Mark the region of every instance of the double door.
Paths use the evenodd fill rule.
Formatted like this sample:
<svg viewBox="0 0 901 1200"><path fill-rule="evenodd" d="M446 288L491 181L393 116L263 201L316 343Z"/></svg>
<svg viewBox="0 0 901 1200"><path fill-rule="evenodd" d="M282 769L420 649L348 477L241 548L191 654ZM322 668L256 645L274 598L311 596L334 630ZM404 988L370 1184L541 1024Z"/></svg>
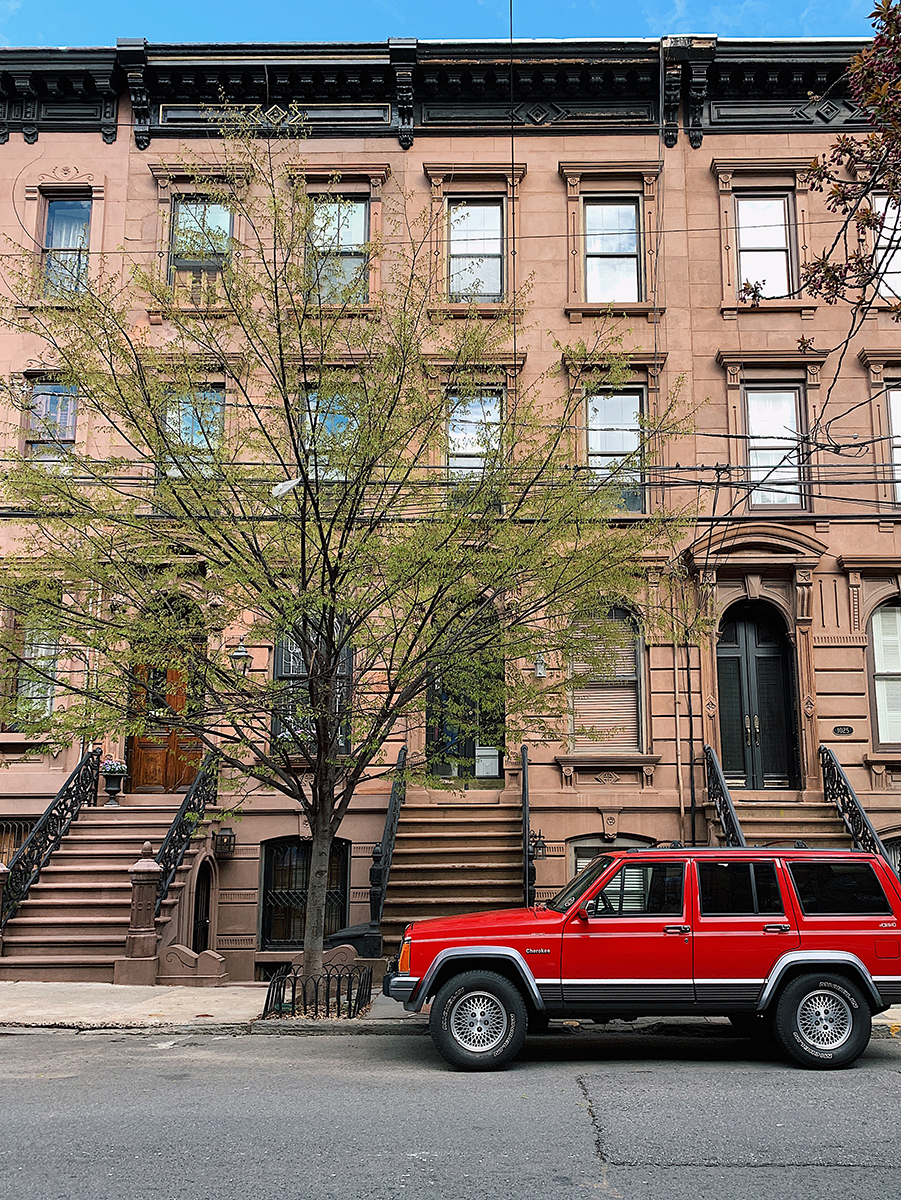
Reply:
<svg viewBox="0 0 901 1200"><path fill-rule="evenodd" d="M749 604L729 611L722 622L717 649L718 696L722 767L728 787L748 790L785 789L797 786L798 770L792 682L791 649L778 617L764 606Z"/></svg>
<svg viewBox="0 0 901 1200"><path fill-rule="evenodd" d="M139 666L135 673L145 682L136 688L134 702L137 709L147 714L145 731L131 739L130 754L131 791L138 793L169 793L187 790L196 776L200 764L202 747L199 739L169 723L172 715L183 713L190 702L188 683L184 672L174 668Z"/></svg>

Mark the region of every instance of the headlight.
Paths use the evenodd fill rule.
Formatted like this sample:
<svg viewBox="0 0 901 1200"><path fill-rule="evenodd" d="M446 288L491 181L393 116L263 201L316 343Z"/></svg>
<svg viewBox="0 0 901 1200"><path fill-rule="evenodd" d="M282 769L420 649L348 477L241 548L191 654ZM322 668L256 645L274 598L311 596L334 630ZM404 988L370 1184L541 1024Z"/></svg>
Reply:
<svg viewBox="0 0 901 1200"><path fill-rule="evenodd" d="M398 972L401 974L409 974L410 970L411 948L411 939L405 938L402 944L398 960Z"/></svg>

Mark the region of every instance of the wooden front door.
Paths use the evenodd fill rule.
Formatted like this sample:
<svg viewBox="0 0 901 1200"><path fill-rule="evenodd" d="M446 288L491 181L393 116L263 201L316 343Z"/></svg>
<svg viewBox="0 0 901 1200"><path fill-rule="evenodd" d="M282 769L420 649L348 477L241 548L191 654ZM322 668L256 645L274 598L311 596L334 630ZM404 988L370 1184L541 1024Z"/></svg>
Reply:
<svg viewBox="0 0 901 1200"><path fill-rule="evenodd" d="M756 790L796 788L799 775L794 705L792 695L791 651L784 627L776 613L762 605L748 604L731 608L722 621L717 649L720 736L723 772L730 788Z"/></svg>
<svg viewBox="0 0 901 1200"><path fill-rule="evenodd" d="M187 681L183 672L174 668L137 667L138 676L147 680L147 686L138 686L134 701L140 710L150 709L146 732L132 737L130 747L130 767L131 791L139 793L162 793L186 791L196 776L200 764L202 747L197 737L171 727L164 719L167 710L176 713L183 712L188 701Z"/></svg>

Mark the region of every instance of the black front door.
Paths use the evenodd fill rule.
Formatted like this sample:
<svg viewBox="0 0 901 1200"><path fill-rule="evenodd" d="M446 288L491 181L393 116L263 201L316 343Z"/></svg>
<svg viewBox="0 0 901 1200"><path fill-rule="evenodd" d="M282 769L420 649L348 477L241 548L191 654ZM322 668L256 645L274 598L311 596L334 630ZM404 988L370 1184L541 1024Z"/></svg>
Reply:
<svg viewBox="0 0 901 1200"><path fill-rule="evenodd" d="M721 624L717 652L719 707L722 764L727 783L731 788L760 789L784 789L796 786L798 778L790 648L784 626L775 612L764 605L750 603L729 609Z"/></svg>
<svg viewBox="0 0 901 1200"><path fill-rule="evenodd" d="M193 953L200 954L209 949L209 936L210 926L212 873L208 860L200 866L196 882L193 926L192 947Z"/></svg>

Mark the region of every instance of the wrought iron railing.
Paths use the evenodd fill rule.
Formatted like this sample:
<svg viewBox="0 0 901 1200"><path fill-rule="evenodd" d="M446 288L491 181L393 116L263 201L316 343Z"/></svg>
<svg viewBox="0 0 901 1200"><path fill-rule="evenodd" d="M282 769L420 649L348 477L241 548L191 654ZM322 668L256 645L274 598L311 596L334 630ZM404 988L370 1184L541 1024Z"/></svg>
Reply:
<svg viewBox="0 0 901 1200"><path fill-rule="evenodd" d="M723 833L724 845L732 847L743 847L747 846L733 802L715 750L710 745L704 745L708 798L714 806Z"/></svg>
<svg viewBox="0 0 901 1200"><path fill-rule="evenodd" d="M406 780L403 774L407 756L407 747L405 743L399 751L385 821L382 840L374 846L370 871L370 932L372 936L378 936L384 908L401 809L406 795Z"/></svg>
<svg viewBox="0 0 901 1200"><path fill-rule="evenodd" d="M523 869L523 902L526 907L532 906L535 901L535 883L536 875L532 852L530 820L529 782L528 771L529 762L527 745L522 745L521 750L521 786L522 808L522 847Z"/></svg>
<svg viewBox="0 0 901 1200"><path fill-rule="evenodd" d="M53 854L58 848L83 806L96 805L101 750L97 748L86 753L43 814L28 837L8 864L9 874L3 894L3 905L0 914L0 929L13 916Z"/></svg>
<svg viewBox="0 0 901 1200"><path fill-rule="evenodd" d="M12 820L8 819L0 819L0 863L8 863L30 835L35 825L35 820L31 819Z"/></svg>
<svg viewBox="0 0 901 1200"><path fill-rule="evenodd" d="M181 865L199 822L203 818L207 805L216 801L218 783L218 758L212 751L206 757L167 833L155 861L162 867L157 890L156 914L159 914L177 872Z"/></svg>
<svg viewBox="0 0 901 1200"><path fill-rule="evenodd" d="M262 1017L292 1017L301 1016L347 1018L357 1018L371 1001L372 989L372 965L362 967L352 966L326 967L320 975L304 976L302 966L295 968L285 967L274 976L270 982Z"/></svg>
<svg viewBox="0 0 901 1200"><path fill-rule="evenodd" d="M831 748L821 744L818 749L824 785L824 795L827 802L835 803L844 824L853 841L855 848L865 850L882 856L891 863L891 858L865 811L843 769Z"/></svg>

